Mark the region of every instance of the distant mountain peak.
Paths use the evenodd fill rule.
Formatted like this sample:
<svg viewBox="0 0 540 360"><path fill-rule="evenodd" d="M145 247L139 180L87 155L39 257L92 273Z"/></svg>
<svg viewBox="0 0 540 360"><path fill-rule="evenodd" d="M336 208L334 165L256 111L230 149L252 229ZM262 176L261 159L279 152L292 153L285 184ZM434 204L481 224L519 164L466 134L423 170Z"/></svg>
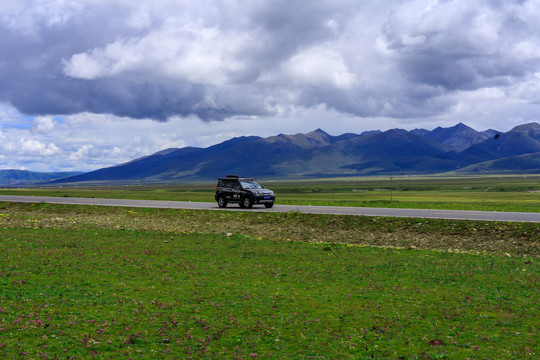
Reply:
<svg viewBox="0 0 540 360"><path fill-rule="evenodd" d="M534 122L526 124L518 126L517 126L508 133L522 133L527 136L533 138L538 141L540 141L540 124L536 123L537 122Z"/></svg>
<svg viewBox="0 0 540 360"><path fill-rule="evenodd" d="M490 138L491 133L479 132L472 128L460 122L454 126L445 128L441 127L438 127L431 131L419 130L413 130L414 133L429 140L434 141L446 147L450 150L458 151L462 151L475 144L480 143Z"/></svg>
<svg viewBox="0 0 540 360"><path fill-rule="evenodd" d="M510 131L519 131L532 132L536 133L540 132L540 124L539 124L535 122L530 122L532 123L529 123L521 125L515 127Z"/></svg>
<svg viewBox="0 0 540 360"><path fill-rule="evenodd" d="M465 130L470 130L477 131L475 130L469 126L461 122L450 128L449 129L455 128L454 129L462 131Z"/></svg>
<svg viewBox="0 0 540 360"><path fill-rule="evenodd" d="M321 147L328 145L333 141L333 137L321 129L317 129L306 134L298 133L293 135L289 135L281 134L264 139L262 140L271 143L278 143L292 145L308 149L312 148Z"/></svg>
<svg viewBox="0 0 540 360"><path fill-rule="evenodd" d="M178 148L170 148L162 150L161 150L153 154L154 155L167 155L173 152L178 150Z"/></svg>
<svg viewBox="0 0 540 360"><path fill-rule="evenodd" d="M320 128L319 128L309 133L316 133L328 136L330 136L329 134Z"/></svg>
<svg viewBox="0 0 540 360"><path fill-rule="evenodd" d="M475 130L469 126L461 122L451 127L440 127L440 126L434 129L433 131L448 131L446 132L455 131L472 131L476 132L476 130Z"/></svg>
<svg viewBox="0 0 540 360"><path fill-rule="evenodd" d="M516 126L514 129L525 129L536 128L540 128L540 124L536 122L531 122L529 123L528 123Z"/></svg>

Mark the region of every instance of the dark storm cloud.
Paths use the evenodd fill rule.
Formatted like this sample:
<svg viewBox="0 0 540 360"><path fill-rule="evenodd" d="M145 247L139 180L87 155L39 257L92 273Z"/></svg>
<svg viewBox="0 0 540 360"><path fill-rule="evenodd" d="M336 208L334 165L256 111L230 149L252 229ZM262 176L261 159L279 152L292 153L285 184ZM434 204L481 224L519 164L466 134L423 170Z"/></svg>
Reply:
<svg viewBox="0 0 540 360"><path fill-rule="evenodd" d="M309 2L296 0L277 0L279 1L264 2L259 6L251 10L249 17L250 28L257 29L266 41L264 50L266 54L272 55L270 59L274 61L282 60L293 54L300 48L327 41L337 38L341 30L338 25L354 13L360 7L352 1L313 1ZM332 20L336 22L336 27L327 26Z"/></svg>
<svg viewBox="0 0 540 360"><path fill-rule="evenodd" d="M49 26L41 23L46 20L39 16L26 26L14 22L23 20L15 16L10 26L0 23L0 42L2 49L0 56L0 76L3 80L0 86L0 101L8 102L26 114L68 114L94 110L90 104L98 99L87 98L97 94L92 90L96 85L64 76L63 60L78 52L84 51L90 47L105 45L117 37L111 27L109 18L99 8L92 12L78 14L65 23ZM30 8L32 4L28 1L25 5Z"/></svg>
<svg viewBox="0 0 540 360"><path fill-rule="evenodd" d="M416 22L403 22L393 18L386 23L384 35L390 49L395 50L400 70L412 84L425 84L441 87L449 91L470 90L486 87L505 86L540 69L540 61L537 44L539 32L536 24L530 24L525 16L527 8L524 4L532 5L535 1L499 2L486 2L472 3L454 1L440 4L429 13L427 13ZM527 55L528 51L537 52L533 56Z"/></svg>
<svg viewBox="0 0 540 360"><path fill-rule="evenodd" d="M108 113L120 116L165 120L173 116L197 116L205 120L220 120L237 115L266 116L278 113L287 107L315 107L322 104L341 112L362 117L375 116L410 118L442 114L455 105L455 93L495 87L504 89L531 77L540 70L539 29L535 17L538 13L537 1L496 2L434 1L243 1L217 1L183 2L166 0L134 2L106 1L50 2L43 11L0 8L0 78L0 102L10 103L23 113L40 114ZM29 9L35 9L34 0L20 1Z"/></svg>
<svg viewBox="0 0 540 360"><path fill-rule="evenodd" d="M132 8L111 2L106 5L93 7L87 6L64 23L50 26L42 24L45 20L38 17L31 25L10 27L0 22L0 42L2 49L0 56L0 101L10 103L24 113L36 115L49 114L71 114L83 112L105 113L136 118L149 118L164 120L175 115L183 116L196 115L205 120L215 119L219 120L238 114L248 114L265 115L266 111L255 106L258 100L253 98L249 90L241 98L227 90L227 84L219 90L215 85L164 77L158 69L140 69L90 78L67 75L65 66L74 55L89 53L94 49L102 48L120 39L141 39L153 31L152 26L160 26L166 19L151 19L150 23L139 28L123 24L121 20L132 13ZM31 7L31 0L26 5ZM142 54L143 57L153 54Z"/></svg>

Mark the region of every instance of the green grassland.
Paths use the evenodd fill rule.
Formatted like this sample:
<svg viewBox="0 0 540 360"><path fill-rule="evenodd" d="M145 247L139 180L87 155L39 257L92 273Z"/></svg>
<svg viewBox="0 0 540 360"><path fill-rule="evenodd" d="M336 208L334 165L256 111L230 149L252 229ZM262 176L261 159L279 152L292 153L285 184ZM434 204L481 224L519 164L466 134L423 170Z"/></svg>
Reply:
<svg viewBox="0 0 540 360"><path fill-rule="evenodd" d="M380 218L345 216L182 210L36 204L0 203L0 336L0 357L20 359L255 359L531 359L539 357L539 226L535 224Z"/></svg>
<svg viewBox="0 0 540 360"><path fill-rule="evenodd" d="M416 208L470 210L540 212L540 178L536 175L523 176L433 177L378 177L293 181L271 181L260 180L261 184L276 191L277 204L373 207ZM60 187L46 188L0 189L0 194L73 197L114 198L160 200L193 201L212 202L213 198L215 183L211 182L167 185L152 185L142 184L126 186Z"/></svg>

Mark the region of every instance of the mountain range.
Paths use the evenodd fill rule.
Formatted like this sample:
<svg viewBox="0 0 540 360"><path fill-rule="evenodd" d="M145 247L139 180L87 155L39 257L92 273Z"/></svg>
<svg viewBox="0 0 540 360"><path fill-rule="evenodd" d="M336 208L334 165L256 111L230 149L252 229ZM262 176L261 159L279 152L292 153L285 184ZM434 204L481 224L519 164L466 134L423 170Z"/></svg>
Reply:
<svg viewBox="0 0 540 360"><path fill-rule="evenodd" d="M14 186L22 184L41 183L57 179L78 175L84 172L36 172L32 171L22 170L8 169L10 170L0 170L0 186Z"/></svg>
<svg viewBox="0 0 540 360"><path fill-rule="evenodd" d="M265 138L254 136L236 137L216 145L204 148L195 147L171 148L123 164L57 180L54 183L99 182L168 182L212 179L229 174L269 178L307 178L347 176L453 173L458 174L525 173L540 173L540 123L531 123L518 126L506 133L490 130L479 132L461 123L451 127L431 130L417 129L409 131L398 129L366 132L361 134L348 133L334 137L320 129L304 134L287 135L281 134Z"/></svg>

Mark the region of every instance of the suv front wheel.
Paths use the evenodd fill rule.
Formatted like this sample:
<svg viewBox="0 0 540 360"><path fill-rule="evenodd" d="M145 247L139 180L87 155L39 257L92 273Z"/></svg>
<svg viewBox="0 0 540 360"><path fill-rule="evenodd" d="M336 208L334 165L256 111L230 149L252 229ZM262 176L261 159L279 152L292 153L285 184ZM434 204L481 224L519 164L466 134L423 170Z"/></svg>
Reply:
<svg viewBox="0 0 540 360"><path fill-rule="evenodd" d="M225 208L227 205L227 201L224 196L220 196L218 199L218 206L221 208Z"/></svg>
<svg viewBox="0 0 540 360"><path fill-rule="evenodd" d="M253 206L253 202L250 196L245 196L242 200L242 201L240 205L244 208L248 208L248 209L252 207Z"/></svg>

